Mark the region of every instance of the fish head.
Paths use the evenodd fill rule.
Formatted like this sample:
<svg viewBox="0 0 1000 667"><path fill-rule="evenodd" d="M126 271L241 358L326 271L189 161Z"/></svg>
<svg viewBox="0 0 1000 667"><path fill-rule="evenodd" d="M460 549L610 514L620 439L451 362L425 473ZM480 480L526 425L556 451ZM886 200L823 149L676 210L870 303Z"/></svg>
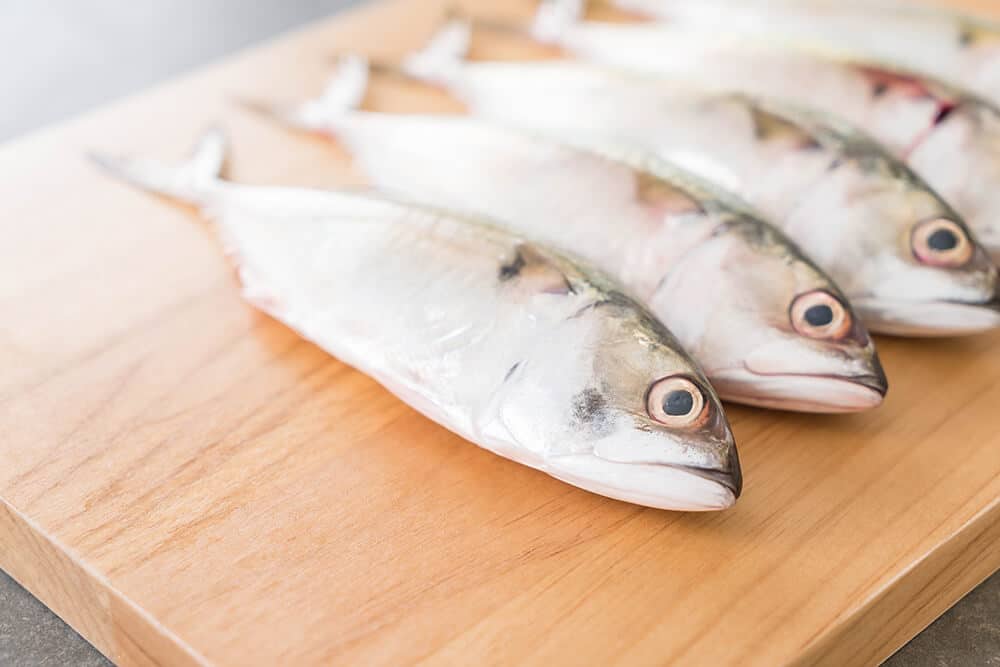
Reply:
<svg viewBox="0 0 1000 667"><path fill-rule="evenodd" d="M722 225L711 239L697 246L665 277L652 300L654 312L663 313L684 345L704 364L709 378L724 399L762 407L813 412L849 412L873 408L881 404L888 385L873 344L863 324L837 286L777 230L751 216L735 216Z"/></svg>
<svg viewBox="0 0 1000 667"><path fill-rule="evenodd" d="M931 182L936 190L965 217L979 240L996 261L1000 260L1000 190L996 187L1000 179L1000 109L988 102L967 97L941 110L932 128L909 155L908 162Z"/></svg>
<svg viewBox="0 0 1000 667"><path fill-rule="evenodd" d="M636 303L622 294L611 294L578 312L548 338L548 344L523 360L511 378L500 409L506 432L541 454L541 467L549 474L602 495L657 508L691 511L719 510L730 507L741 493L742 479L735 443L720 401L702 371L663 325ZM539 415L552 415L544 434L538 431Z"/></svg>
<svg viewBox="0 0 1000 667"><path fill-rule="evenodd" d="M912 170L874 145L846 150L814 184L786 221L788 231L811 257L833 277L871 330L891 334L916 335L947 335L969 333L1000 326L1000 312L997 307L997 270L987 253L959 215Z"/></svg>

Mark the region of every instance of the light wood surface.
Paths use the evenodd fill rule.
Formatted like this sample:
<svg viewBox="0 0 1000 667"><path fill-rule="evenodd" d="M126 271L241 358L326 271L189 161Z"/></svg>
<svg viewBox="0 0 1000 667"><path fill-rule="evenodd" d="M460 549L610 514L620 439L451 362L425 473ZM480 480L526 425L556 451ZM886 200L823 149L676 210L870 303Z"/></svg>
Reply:
<svg viewBox="0 0 1000 667"><path fill-rule="evenodd" d="M422 42L437 23L443 0L384 4L326 22L65 125L25 138L0 150L0 227L0 308L0 565L120 665L441 663L866 664L884 658L1000 565L1000 334L955 341L879 341L893 388L883 409L854 417L813 417L730 408L744 463L747 490L734 511L689 516L644 509L590 495L481 450L427 421L364 376L352 371L240 301L232 274L208 228L188 210L117 185L91 169L82 156L90 148L179 158L203 126L220 119L234 138L230 174L240 181L321 186L355 180L342 155L317 139L291 135L230 105L234 94L296 99L321 89L332 54L354 48L389 59ZM381 108L446 102L383 80L368 103ZM516 14L529 4L468 1L465 6L486 15Z"/></svg>

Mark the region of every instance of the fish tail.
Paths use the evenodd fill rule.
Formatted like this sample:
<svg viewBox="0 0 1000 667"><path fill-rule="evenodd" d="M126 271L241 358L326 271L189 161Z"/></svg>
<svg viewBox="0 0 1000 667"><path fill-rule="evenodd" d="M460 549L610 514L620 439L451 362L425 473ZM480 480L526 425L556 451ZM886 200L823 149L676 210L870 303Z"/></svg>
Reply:
<svg viewBox="0 0 1000 667"><path fill-rule="evenodd" d="M298 105L282 105L244 99L237 100L240 105L250 110L264 115L295 128L310 131L335 131L336 121L348 113L359 108L367 91L370 72L370 65L366 57L354 54L340 57L323 93L318 97Z"/></svg>
<svg viewBox="0 0 1000 667"><path fill-rule="evenodd" d="M470 20L454 13L447 21L432 37L423 49L406 57L401 66L402 71L417 79L432 82L446 82L468 55L471 38L471 25Z"/></svg>
<svg viewBox="0 0 1000 667"><path fill-rule="evenodd" d="M187 203L200 205L204 203L213 185L218 181L224 166L228 148L227 137L221 129L213 127L202 135L188 161L177 167L146 159L117 156L94 152L89 154L90 159L110 175L139 188Z"/></svg>
<svg viewBox="0 0 1000 667"><path fill-rule="evenodd" d="M532 22L530 29L531 35L540 42L547 43L558 42L566 29L581 21L584 17L587 4L586 0L543 0Z"/></svg>

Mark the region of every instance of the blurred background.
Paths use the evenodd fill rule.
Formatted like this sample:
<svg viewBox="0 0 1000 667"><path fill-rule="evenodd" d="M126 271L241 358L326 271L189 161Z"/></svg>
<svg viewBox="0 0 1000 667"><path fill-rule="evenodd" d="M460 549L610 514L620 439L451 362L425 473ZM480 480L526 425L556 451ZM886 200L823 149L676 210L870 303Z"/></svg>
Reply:
<svg viewBox="0 0 1000 667"><path fill-rule="evenodd" d="M0 0L0 90L8 91L0 111L0 140L7 140L79 114L250 45L359 2L355 0L150 0L133 3L116 0ZM887 662L891 667L1000 665L1000 573L987 581ZM0 570L0 666L92 667L109 665L94 649Z"/></svg>
<svg viewBox="0 0 1000 667"><path fill-rule="evenodd" d="M355 0L146 0L134 3L117 0L0 0L0 46L4 55L0 76L6 102L0 106L0 138L6 139L86 111L112 99L135 92L164 79L350 5L359 3Z"/></svg>

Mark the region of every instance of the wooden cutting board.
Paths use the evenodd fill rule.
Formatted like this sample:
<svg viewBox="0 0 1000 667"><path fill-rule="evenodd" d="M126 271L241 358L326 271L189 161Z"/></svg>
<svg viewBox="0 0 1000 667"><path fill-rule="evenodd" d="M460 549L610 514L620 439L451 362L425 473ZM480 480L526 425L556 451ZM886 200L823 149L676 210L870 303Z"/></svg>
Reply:
<svg viewBox="0 0 1000 667"><path fill-rule="evenodd" d="M230 174L240 181L321 186L355 180L342 155L320 140L290 134L231 105L234 94L293 100L321 89L332 54L354 48L391 58L423 42L437 23L443 0L382 4L325 22L67 124L18 140L0 151L0 309L0 565L119 665L271 665L443 663L862 664L883 659L1000 566L1000 334L953 341L878 341L893 386L885 406L870 415L815 417L731 408L745 468L747 490L736 508L721 514L687 515L645 509L591 495L481 450L423 418L373 383L241 302L232 274L208 228L187 210L126 188L96 173L82 157L90 147L179 158L206 123L221 120L234 139ZM383 108L409 104L444 105L444 100L382 80L368 103ZM519 14L529 3L465 2L481 15Z"/></svg>

